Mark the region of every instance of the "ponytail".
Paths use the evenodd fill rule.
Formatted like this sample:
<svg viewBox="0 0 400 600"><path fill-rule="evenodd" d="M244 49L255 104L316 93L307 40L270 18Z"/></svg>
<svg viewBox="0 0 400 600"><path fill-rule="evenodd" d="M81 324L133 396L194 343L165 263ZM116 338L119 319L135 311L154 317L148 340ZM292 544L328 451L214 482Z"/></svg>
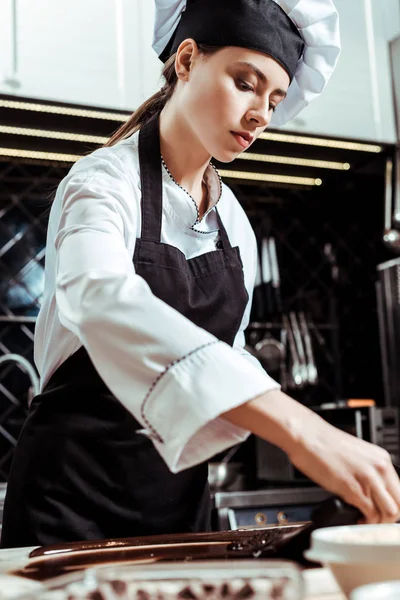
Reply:
<svg viewBox="0 0 400 600"><path fill-rule="evenodd" d="M127 138L136 132L157 113L161 112L171 98L175 90L178 79L175 70L175 58L175 54L166 61L162 73L165 82L162 88L142 104L131 116L110 138L103 147L109 147L114 145L120 141ZM220 48L204 45L197 45L201 54L210 55L218 51Z"/></svg>

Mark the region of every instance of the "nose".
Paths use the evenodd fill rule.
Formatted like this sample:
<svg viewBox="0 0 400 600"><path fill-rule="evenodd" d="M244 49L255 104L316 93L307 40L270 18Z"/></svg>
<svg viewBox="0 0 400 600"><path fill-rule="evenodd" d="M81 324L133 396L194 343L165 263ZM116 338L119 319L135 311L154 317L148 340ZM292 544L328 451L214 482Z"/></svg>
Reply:
<svg viewBox="0 0 400 600"><path fill-rule="evenodd" d="M253 106L249 112L249 118L254 124L256 121L258 127L266 128L271 120L272 111L269 110L269 97L265 100L260 101L256 106Z"/></svg>

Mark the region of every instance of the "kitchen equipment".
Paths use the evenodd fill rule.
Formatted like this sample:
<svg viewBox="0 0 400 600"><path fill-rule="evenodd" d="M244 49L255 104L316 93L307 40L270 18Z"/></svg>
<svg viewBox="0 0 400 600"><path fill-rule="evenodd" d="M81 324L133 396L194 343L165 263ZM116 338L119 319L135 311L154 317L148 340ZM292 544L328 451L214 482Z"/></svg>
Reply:
<svg viewBox="0 0 400 600"><path fill-rule="evenodd" d="M215 463L211 462L208 466L208 480L211 491L217 491L229 488L237 479L242 469L242 463L225 463L227 462Z"/></svg>
<svg viewBox="0 0 400 600"><path fill-rule="evenodd" d="M280 537L283 525L286 531L300 527L310 520L312 512L318 504L325 500L330 496L328 492L316 486L303 486L299 484L294 487L273 487L248 491L232 492L226 491L215 493L214 498L215 524L219 531L230 530L240 531L244 529L250 530L256 527L265 532L268 527L270 532L277 531L277 536Z"/></svg>
<svg viewBox="0 0 400 600"><path fill-rule="evenodd" d="M39 394L40 390L40 385L39 378L34 368L30 362L24 357L20 355L12 353L1 355L0 360L0 365L9 362L14 363L24 370L28 376L31 384L28 390L27 399L27 406L29 407L34 397Z"/></svg>
<svg viewBox="0 0 400 600"><path fill-rule="evenodd" d="M303 387L302 369L300 363L295 340L293 332L287 316L286 315L282 315L283 326L287 333L287 337L290 354L290 367L289 371L290 375L289 380L289 386L299 387Z"/></svg>
<svg viewBox="0 0 400 600"><path fill-rule="evenodd" d="M277 254L275 238L271 236L268 241L268 247L270 260L271 270L272 285L274 293L274 297L275 309L278 314L282 314L282 303L280 287L280 272Z"/></svg>
<svg viewBox="0 0 400 600"><path fill-rule="evenodd" d="M239 463L231 463L229 462L240 447L240 445L236 445L229 450L220 462L210 462L208 466L208 482L212 491L222 490L228 488L235 480L240 472L242 465Z"/></svg>
<svg viewBox="0 0 400 600"><path fill-rule="evenodd" d="M295 341L299 363L299 368L303 384L308 382L308 372L306 359L302 336L298 323L297 317L295 312L291 311L289 314L290 324L292 328L293 334Z"/></svg>
<svg viewBox="0 0 400 600"><path fill-rule="evenodd" d="M272 273L270 257L269 250L269 242L267 237L263 237L261 241L261 270L262 284L264 292L265 308L266 313L264 317L268 317L274 313L274 302L272 282Z"/></svg>
<svg viewBox="0 0 400 600"><path fill-rule="evenodd" d="M280 382L282 390L285 391L289 388L289 380L287 368L287 333L286 329L282 326L280 333L280 341L284 348L285 352L284 356L282 356L280 367Z"/></svg>
<svg viewBox="0 0 400 600"><path fill-rule="evenodd" d="M308 382L312 385L316 385L318 382L318 373L315 360L314 355L311 338L307 322L304 312L300 311L298 317L299 315L299 320L301 333L304 341L305 351L307 362L307 378Z"/></svg>
<svg viewBox="0 0 400 600"><path fill-rule="evenodd" d="M261 341L256 344L255 349L258 358L266 370L266 371L271 372L279 371L281 369L282 363L285 360L286 352L285 346L279 341L269 332L267 331L266 335Z"/></svg>
<svg viewBox="0 0 400 600"><path fill-rule="evenodd" d="M396 228L400 227L400 150L397 150L395 156L395 165L390 157L386 161L385 184L385 208L384 229L383 242L388 248L396 253L400 253L400 231ZM394 187L393 184L393 174L394 176ZM392 203L394 212L392 213Z"/></svg>
<svg viewBox="0 0 400 600"><path fill-rule="evenodd" d="M310 550L305 553L305 557L310 560L320 562L325 566L329 567L338 583L347 596L358 587L366 584L392 580L399 576L400 570L400 524L379 524L377 525L357 525L325 528L312 532ZM373 599L378 600L379 596Z"/></svg>
<svg viewBox="0 0 400 600"><path fill-rule="evenodd" d="M256 345L260 338L260 336L259 331L255 330L252 330L249 334L249 338L248 342L245 346L245 350L257 358L257 353L255 349L255 345Z"/></svg>
<svg viewBox="0 0 400 600"><path fill-rule="evenodd" d="M377 266L379 281L377 287L377 296L379 327L381 347L381 353L384 381L385 405L388 407L398 407L400 404L400 258L398 257Z"/></svg>

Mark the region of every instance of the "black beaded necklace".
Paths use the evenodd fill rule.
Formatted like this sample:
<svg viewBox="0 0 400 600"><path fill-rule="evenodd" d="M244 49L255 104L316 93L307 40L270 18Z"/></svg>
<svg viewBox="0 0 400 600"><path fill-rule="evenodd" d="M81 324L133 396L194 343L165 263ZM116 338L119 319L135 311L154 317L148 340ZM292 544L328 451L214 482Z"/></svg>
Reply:
<svg viewBox="0 0 400 600"><path fill-rule="evenodd" d="M187 194L192 201L195 207L197 216L196 220L192 228L201 221L198 206L196 202L190 193L182 186L177 182L168 168L161 154L161 160L164 167L169 176L174 183ZM215 166L210 162L210 164L218 176L220 188L220 194L217 203L220 199L222 194L222 180ZM212 207L203 215L202 219L204 219L213 207ZM212 233L210 232L200 232L203 233Z"/></svg>

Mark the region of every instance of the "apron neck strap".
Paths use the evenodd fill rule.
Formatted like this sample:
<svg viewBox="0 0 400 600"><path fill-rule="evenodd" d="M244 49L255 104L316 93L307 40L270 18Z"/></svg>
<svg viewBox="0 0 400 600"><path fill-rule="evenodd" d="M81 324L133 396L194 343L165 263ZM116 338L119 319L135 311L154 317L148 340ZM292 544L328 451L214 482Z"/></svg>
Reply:
<svg viewBox="0 0 400 600"><path fill-rule="evenodd" d="M139 132L139 153L141 186L142 196L141 200L142 220L142 231L141 238L150 241L160 242L161 238L162 210L162 174L159 123L159 114L156 114L146 123L141 128Z"/></svg>
<svg viewBox="0 0 400 600"><path fill-rule="evenodd" d="M225 228L220 217L219 213L217 208L215 208L216 214L217 216L218 226L220 234L220 241L224 250L231 248L231 245Z"/></svg>

